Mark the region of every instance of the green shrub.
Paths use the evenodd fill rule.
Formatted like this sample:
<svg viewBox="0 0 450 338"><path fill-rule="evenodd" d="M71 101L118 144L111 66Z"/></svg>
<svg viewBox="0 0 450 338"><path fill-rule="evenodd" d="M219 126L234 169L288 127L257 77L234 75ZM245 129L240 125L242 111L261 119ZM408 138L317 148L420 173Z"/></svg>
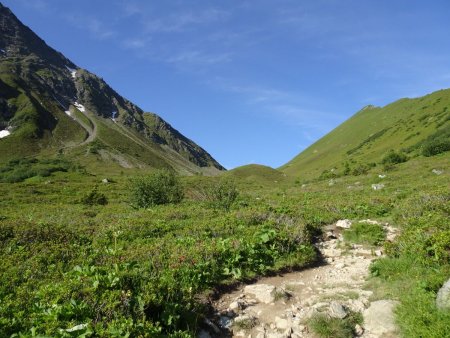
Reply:
<svg viewBox="0 0 450 338"><path fill-rule="evenodd" d="M393 165L401 163L408 161L408 156L402 153L398 153L393 150L392 149L389 153L384 156L381 163L385 165Z"/></svg>
<svg viewBox="0 0 450 338"><path fill-rule="evenodd" d="M422 155L428 157L436 155L450 150L450 139L435 139L431 141L424 144L422 151Z"/></svg>
<svg viewBox="0 0 450 338"><path fill-rule="evenodd" d="M158 170L147 176L135 178L131 182L130 204L135 208L147 208L156 205L173 203L177 203L181 202L184 196L183 189L176 175L172 171L164 170Z"/></svg>
<svg viewBox="0 0 450 338"><path fill-rule="evenodd" d="M80 199L80 203L91 206L96 205L104 205L108 204L108 200L106 196L102 193L98 192L98 188L96 185L92 190Z"/></svg>
<svg viewBox="0 0 450 338"><path fill-rule="evenodd" d="M351 174L354 176L365 175L367 174L371 167L369 164L358 164L351 172Z"/></svg>
<svg viewBox="0 0 450 338"><path fill-rule="evenodd" d="M206 193L207 198L210 203L214 208L223 209L228 211L239 196L239 192L234 181L226 179L222 179L208 187Z"/></svg>

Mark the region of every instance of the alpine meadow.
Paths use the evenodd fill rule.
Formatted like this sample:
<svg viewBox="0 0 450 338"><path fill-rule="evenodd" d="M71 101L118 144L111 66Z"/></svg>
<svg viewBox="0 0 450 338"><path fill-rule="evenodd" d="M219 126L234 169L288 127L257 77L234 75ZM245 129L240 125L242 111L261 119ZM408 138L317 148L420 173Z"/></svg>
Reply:
<svg viewBox="0 0 450 338"><path fill-rule="evenodd" d="M16 17L11 10L0 3L0 337L268 337L401 337L444 338L450 336L450 89L443 89L414 98L402 98L383 106L367 105L278 168L253 163L226 170L211 154L156 113L145 111L118 93L101 77L80 67L50 46ZM160 34L180 30L200 17L186 16L171 27L159 28ZM253 142L250 135L241 144ZM230 138L238 137L229 129ZM241 152L230 148L229 154Z"/></svg>

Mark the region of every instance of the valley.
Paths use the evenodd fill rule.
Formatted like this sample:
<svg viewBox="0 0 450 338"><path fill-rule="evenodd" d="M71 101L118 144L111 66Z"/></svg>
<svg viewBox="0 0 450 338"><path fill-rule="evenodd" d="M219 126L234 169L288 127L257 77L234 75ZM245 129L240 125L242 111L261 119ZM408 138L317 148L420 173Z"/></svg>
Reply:
<svg viewBox="0 0 450 338"><path fill-rule="evenodd" d="M323 338L376 337L439 338L450 337L450 89L444 89L416 98L403 98L383 107L367 106L277 169L254 163L228 170L201 147L155 113L146 112L111 88L102 78L80 67L49 46L7 8L0 5L0 337L174 337ZM278 97L286 97L275 91L262 91ZM240 149L229 149L235 155Z"/></svg>

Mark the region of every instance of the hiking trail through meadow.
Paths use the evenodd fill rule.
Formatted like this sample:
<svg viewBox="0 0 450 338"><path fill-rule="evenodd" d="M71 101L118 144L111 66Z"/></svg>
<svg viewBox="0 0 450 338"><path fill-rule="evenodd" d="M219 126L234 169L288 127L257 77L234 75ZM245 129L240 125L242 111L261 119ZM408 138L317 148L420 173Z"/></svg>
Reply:
<svg viewBox="0 0 450 338"><path fill-rule="evenodd" d="M302 271L287 273L279 276L262 278L255 283L241 286L238 290L223 295L213 304L215 312L214 318L206 321L208 330L201 330L199 338L218 337L283 338L318 337L312 332L308 320L321 314L326 318L342 320L359 312L363 318L363 323L353 326L353 336L371 338L380 337L393 338L398 336L394 320L393 310L397 302L390 299L371 301L372 291L364 289L364 285L369 273L369 266L373 260L383 256L382 248L368 249L361 245L345 243L341 231L351 227L351 221L341 220L335 224L325 228L325 240L315 244L323 258L322 264ZM397 234L397 229L387 224L371 220L363 220L359 222L383 225L387 241L392 241Z"/></svg>

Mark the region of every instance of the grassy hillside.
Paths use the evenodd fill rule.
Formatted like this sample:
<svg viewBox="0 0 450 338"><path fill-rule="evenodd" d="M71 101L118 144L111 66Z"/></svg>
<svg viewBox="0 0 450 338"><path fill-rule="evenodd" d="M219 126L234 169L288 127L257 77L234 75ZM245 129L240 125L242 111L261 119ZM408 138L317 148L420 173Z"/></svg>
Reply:
<svg viewBox="0 0 450 338"><path fill-rule="evenodd" d="M225 173L224 176L237 180L241 182L247 182L251 184L276 185L278 183L283 183L288 180L287 175L277 170L267 166L255 164L251 164L235 168Z"/></svg>
<svg viewBox="0 0 450 338"><path fill-rule="evenodd" d="M342 174L348 166L350 171L367 164L379 164L389 151L403 152L410 156L422 155L424 145L422 141L433 135L439 135L443 139L450 139L450 89L435 92L424 97L413 99L402 99L381 108L370 106L364 108L331 132L312 145L285 165L279 169L286 173L304 179L318 178L324 171L333 171L337 174Z"/></svg>
<svg viewBox="0 0 450 338"><path fill-rule="evenodd" d="M212 291L225 285L285 269L303 267L317 259L310 243L323 226L344 218L357 220L369 218L388 222L401 229L402 234L396 243L386 243L387 258L380 260L371 268L372 274L368 287L375 292L374 299L394 298L401 302L398 312L400 325L406 337L445 337L449 321L448 313L435 310L434 301L437 291L450 273L450 258L448 173L449 153L437 156L414 158L407 162L398 164L383 179L373 172L366 175L340 177L331 187L327 180L312 182L305 185L288 183L266 185L258 183L261 176L271 180L279 175L274 169L253 165L236 169L234 178L239 194L228 210L204 198L203 189L195 193L199 186L208 187L217 179L198 176L181 179L186 198L180 203L136 209L130 205L130 177L117 172L108 177L109 183L100 183L105 176L93 174L62 158L56 161L21 161L0 167L0 245L0 324L0 335L5 337L15 333L53 336L77 327L77 335L95 336L192 337L203 325ZM262 173L254 183L249 182L247 173L253 176L255 172ZM385 188L374 191L370 185L383 183Z"/></svg>

